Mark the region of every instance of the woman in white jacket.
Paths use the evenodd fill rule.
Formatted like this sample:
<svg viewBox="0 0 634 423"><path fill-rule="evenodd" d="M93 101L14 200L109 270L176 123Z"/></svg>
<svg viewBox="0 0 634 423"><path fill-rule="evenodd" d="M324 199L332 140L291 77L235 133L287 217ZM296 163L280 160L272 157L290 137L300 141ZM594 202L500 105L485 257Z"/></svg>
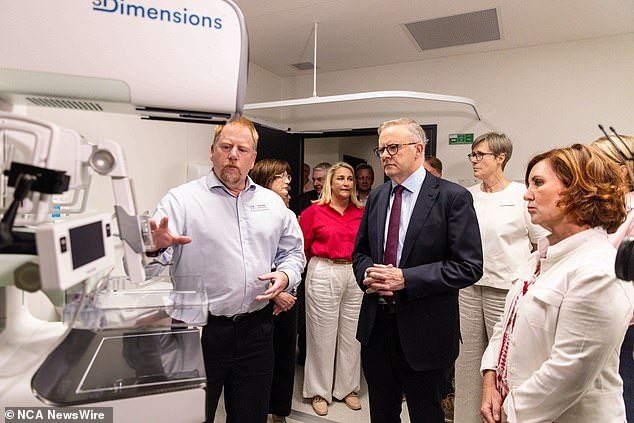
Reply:
<svg viewBox="0 0 634 423"><path fill-rule="evenodd" d="M618 374L618 354L633 309L634 291L632 284L618 280L613 273L616 251L608 239L607 232L614 232L625 218L624 196L616 168L601 152L579 144L568 148L552 150L534 157L529 163L526 175L527 190L525 197L532 222L549 230L552 234L539 242L538 248L523 270L524 277L513 283L506 300L504 316L497 325L483 357L481 369L484 375L481 414L485 422L551 422L566 423L625 422L625 412L622 394L622 382Z"/></svg>
<svg viewBox="0 0 634 423"><path fill-rule="evenodd" d="M462 340L459 355L455 364L455 393L454 420L461 423L480 423L481 379L479 375L481 358L493 333L493 328L504 312L505 299L512 282L520 277L518 270L528 259L538 240L548 235L547 231L540 226L532 224L523 196L526 191L526 185L508 180L503 172L512 155L513 147L511 140L504 134L489 132L478 137L471 146L472 152L468 155L474 174L482 182L469 188L472 195L482 241L483 260L483 276L477 283L459 290L460 325Z"/></svg>

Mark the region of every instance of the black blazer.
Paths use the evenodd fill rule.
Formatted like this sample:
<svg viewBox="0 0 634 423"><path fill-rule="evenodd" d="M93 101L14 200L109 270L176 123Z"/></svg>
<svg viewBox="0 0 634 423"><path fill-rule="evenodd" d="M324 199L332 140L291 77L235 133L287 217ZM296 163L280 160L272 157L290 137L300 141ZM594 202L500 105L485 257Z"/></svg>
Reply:
<svg viewBox="0 0 634 423"><path fill-rule="evenodd" d="M437 369L451 366L458 354L460 331L459 325L458 290L473 284L481 278L483 261L480 232L471 194L463 187L427 173L413 211L405 238L399 266L403 270L406 288L398 293L396 316L402 350L410 366L418 371ZM385 226L391 186L389 181L377 189L372 190L367 200L353 252L353 267L357 281L362 290L366 289L362 282L367 268L375 263L383 263L383 251ZM364 295L358 323L357 338L363 346L368 344L377 311L379 295L375 294Z"/></svg>

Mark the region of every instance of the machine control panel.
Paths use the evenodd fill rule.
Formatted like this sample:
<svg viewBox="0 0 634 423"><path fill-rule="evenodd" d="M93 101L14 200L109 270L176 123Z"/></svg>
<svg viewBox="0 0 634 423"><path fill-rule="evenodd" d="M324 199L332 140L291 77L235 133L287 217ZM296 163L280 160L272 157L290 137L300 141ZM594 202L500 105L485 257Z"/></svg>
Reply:
<svg viewBox="0 0 634 423"><path fill-rule="evenodd" d="M100 214L91 216L60 221L39 226L36 231L36 241L40 263L40 276L43 289L58 290L64 290L86 279L96 273L104 270L114 265L114 244L111 226L111 219L109 214Z"/></svg>

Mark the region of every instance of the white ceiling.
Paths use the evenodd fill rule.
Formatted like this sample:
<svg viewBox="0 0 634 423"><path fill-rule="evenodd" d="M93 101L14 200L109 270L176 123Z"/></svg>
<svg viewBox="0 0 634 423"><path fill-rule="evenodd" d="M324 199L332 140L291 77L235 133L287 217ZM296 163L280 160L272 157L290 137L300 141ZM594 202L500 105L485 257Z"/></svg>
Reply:
<svg viewBox="0 0 634 423"><path fill-rule="evenodd" d="M281 77L310 74L312 70L298 71L290 65L313 60L313 25L318 21L318 41L317 58L318 72L327 72L466 54L580 40L634 32L634 0L373 0L234 0L245 15L250 41L250 61ZM492 8L497 8L501 40L425 51L420 51L402 24L466 13ZM634 54L634 45L631 52L614 52L614 54Z"/></svg>

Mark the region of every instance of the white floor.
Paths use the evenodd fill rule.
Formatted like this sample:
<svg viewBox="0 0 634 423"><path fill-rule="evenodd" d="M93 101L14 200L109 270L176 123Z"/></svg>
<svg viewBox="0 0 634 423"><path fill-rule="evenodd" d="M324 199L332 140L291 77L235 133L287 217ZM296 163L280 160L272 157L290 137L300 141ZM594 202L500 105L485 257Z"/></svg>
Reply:
<svg viewBox="0 0 634 423"><path fill-rule="evenodd" d="M357 411L351 410L341 401L334 401L329 406L329 410L327 416L317 416L313 410L310 399L306 399L302 397L303 374L303 366L297 366L296 370L294 395L291 414L287 419L287 423L366 423L370 422L368 401L367 386L363 377L362 378L361 389L358 395L362 405L362 409ZM225 423L225 413L221 398L214 422L215 423ZM402 423L410 423L405 400L403 403L403 412L401 415Z"/></svg>

